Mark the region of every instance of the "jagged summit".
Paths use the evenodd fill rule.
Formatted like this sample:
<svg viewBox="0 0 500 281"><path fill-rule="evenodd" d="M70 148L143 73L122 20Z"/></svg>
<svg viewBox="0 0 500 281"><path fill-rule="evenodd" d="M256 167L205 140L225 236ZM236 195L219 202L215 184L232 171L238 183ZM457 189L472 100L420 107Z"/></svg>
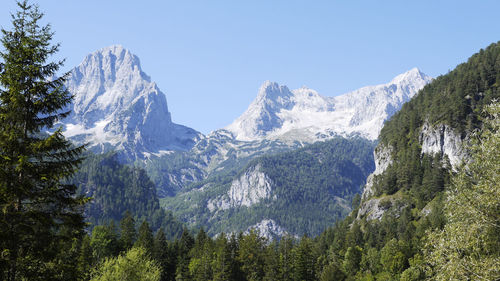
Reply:
<svg viewBox="0 0 500 281"><path fill-rule="evenodd" d="M371 139L376 139L384 121L401 108L402 104L409 100L424 86L433 79L424 74L418 68L414 68L397 76L386 84L364 87L355 91L334 97L326 97L305 86L295 90L290 90L285 86L267 80L261 87L257 97L243 114L226 128L239 140L251 141L267 138L282 138L296 140L316 140L338 135L358 134Z"/></svg>
<svg viewBox="0 0 500 281"><path fill-rule="evenodd" d="M126 151L127 156L132 159L144 157L148 153L157 153L162 150L177 149L186 150L194 145L194 139L198 137L199 133L189 128L172 123L165 96L154 82L142 71L139 58L120 45L113 45L99 50L86 56L81 64L72 70L66 86L74 96L74 101L72 107L72 114L69 119L65 121L66 128L65 135L79 141L89 142L93 148L101 152L111 148Z"/></svg>
<svg viewBox="0 0 500 281"><path fill-rule="evenodd" d="M74 115L79 121L83 121L87 128L97 121L117 111L119 111L131 104L139 96L145 92L155 93L158 95L163 95L155 84L151 82L149 77L142 72L139 59L129 51L118 45L114 45L97 51L86 56L82 63L71 71L71 75L66 85L71 93L75 95L74 102ZM164 109L168 112L167 104L165 99Z"/></svg>
<svg viewBox="0 0 500 281"><path fill-rule="evenodd" d="M428 76L422 72L421 72L419 68L415 67L410 70L397 76L391 80L390 84L396 84L400 83L404 81L416 81L420 79L425 80L429 77Z"/></svg>

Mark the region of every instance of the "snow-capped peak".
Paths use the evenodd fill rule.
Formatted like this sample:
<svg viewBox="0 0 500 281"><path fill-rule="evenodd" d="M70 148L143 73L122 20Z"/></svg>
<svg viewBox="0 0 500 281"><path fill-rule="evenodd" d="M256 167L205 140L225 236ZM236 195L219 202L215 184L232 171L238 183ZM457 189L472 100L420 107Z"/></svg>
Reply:
<svg viewBox="0 0 500 281"><path fill-rule="evenodd" d="M68 89L74 96L72 115L66 122L66 136L81 138L95 146L109 147L127 150L132 158L144 152L154 152L158 150L171 148L184 149L194 145L193 139L200 134L191 129L172 123L165 96L154 82L142 71L139 58L120 45L113 45L99 50L86 56L82 63L73 69L66 85Z"/></svg>
<svg viewBox="0 0 500 281"><path fill-rule="evenodd" d="M398 84L406 81L407 82L411 82L409 83L419 80L428 80L430 77L420 71L419 68L415 67L408 71L397 76L391 80L390 84Z"/></svg>
<svg viewBox="0 0 500 281"><path fill-rule="evenodd" d="M244 113L226 128L239 140L257 140L265 138L284 138L294 140L309 140L313 141L338 134L342 135L359 134L370 139L376 139L384 122L432 79L417 68L414 68L397 76L386 84L365 87L349 93L334 97L326 97L311 89L304 87L290 91L286 86L267 81L261 86L258 96Z"/></svg>
<svg viewBox="0 0 500 281"><path fill-rule="evenodd" d="M280 102L288 97L292 95L292 94L288 88L289 87L279 85L278 83L269 81L265 81L261 86L259 90L258 95L255 101L258 102L264 101L266 102L275 101Z"/></svg>

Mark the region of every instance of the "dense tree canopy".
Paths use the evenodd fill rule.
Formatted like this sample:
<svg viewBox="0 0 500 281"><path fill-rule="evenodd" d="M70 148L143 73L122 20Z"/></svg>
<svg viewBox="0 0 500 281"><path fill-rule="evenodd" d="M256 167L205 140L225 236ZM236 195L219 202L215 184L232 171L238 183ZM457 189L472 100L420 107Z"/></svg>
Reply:
<svg viewBox="0 0 500 281"><path fill-rule="evenodd" d="M132 224L141 223L146 220L154 231L163 227L168 238L179 237L182 232L182 224L175 219L171 213L160 207L155 185L151 181L143 169L128 166L119 162L115 153L111 152L103 155L88 155L78 172L70 180L77 185L79 194L84 194L93 198L85 207L85 216L91 227L100 224L106 224L112 221L118 224L123 218L127 218L123 223L127 225L126 232L130 235L135 236L130 232ZM129 242L134 239L130 237L125 237Z"/></svg>

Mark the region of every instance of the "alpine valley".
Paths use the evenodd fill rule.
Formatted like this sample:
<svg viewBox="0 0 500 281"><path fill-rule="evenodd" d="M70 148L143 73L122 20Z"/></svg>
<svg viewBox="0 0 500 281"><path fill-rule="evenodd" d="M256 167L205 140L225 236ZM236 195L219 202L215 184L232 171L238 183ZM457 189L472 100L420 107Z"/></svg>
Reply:
<svg viewBox="0 0 500 281"><path fill-rule="evenodd" d="M207 134L174 122L167 104L167 97L142 69L139 58L120 45L106 47L86 56L81 63L61 78L56 75L64 62L50 59L58 50L59 44L53 45L50 25L40 26L42 15L36 3L17 1L18 11L12 14L12 31L1 28L0 77L0 280L22 280L273 281L361 281L500 280L500 41L485 47L445 74L432 78L414 68L381 85L367 86L348 93L326 96L306 87L291 89L275 82L265 81L244 113L224 127ZM438 54L439 50L453 51L455 45L445 44L452 37L440 36L444 44L438 48L425 40L421 41ZM396 32L406 55L413 55L404 36L404 27ZM293 57L315 63L303 51ZM351 44L345 44L355 56L361 52ZM237 23L235 31L246 39L247 35ZM273 29L266 20L266 32L275 37ZM489 26L482 31L481 37L495 31ZM307 19L308 10L302 10L301 25ZM180 28L181 34L193 37L189 29ZM347 33L367 39L360 33L347 29ZM322 28L328 22L315 15ZM205 45L200 45L204 54L211 55ZM374 54L384 56L369 44ZM352 67L364 67L353 61Z"/></svg>
<svg viewBox="0 0 500 281"><path fill-rule="evenodd" d="M362 192L365 180L375 169L373 153L377 138L384 123L432 79L416 68L397 76L386 84L364 87L349 93L328 97L306 87L294 90L274 82L266 81L260 88L256 98L242 115L226 127L205 135L193 129L172 122L165 95L141 69L139 58L121 46L115 45L97 51L87 56L82 63L71 71L66 87L74 96L71 116L62 122L65 136L78 143L88 143L89 150L96 154L106 153L117 162L111 166L129 165L146 171L156 188L156 193L151 195L154 201L160 198L161 206L190 227L205 228L211 236L221 232L238 232L256 228L266 237L278 237L288 234L299 236L304 234L317 235L350 212L352 197ZM97 192L95 181L87 176L80 191L89 194L107 194ZM109 217L102 215L94 220L119 219L119 214ZM113 201L113 194L108 194L107 201Z"/></svg>

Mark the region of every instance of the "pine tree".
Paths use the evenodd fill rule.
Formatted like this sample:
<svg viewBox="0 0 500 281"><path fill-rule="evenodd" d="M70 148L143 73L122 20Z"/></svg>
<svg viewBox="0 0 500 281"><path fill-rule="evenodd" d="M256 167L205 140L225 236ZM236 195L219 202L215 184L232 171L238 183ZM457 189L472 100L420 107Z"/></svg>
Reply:
<svg viewBox="0 0 500 281"><path fill-rule="evenodd" d="M231 280L231 263L232 261L231 252L226 235L222 232L217 238L215 242L215 249L213 265L212 264L213 270L213 280L218 281L227 281Z"/></svg>
<svg viewBox="0 0 500 281"><path fill-rule="evenodd" d="M0 54L2 61L0 69L0 204L2 211L0 215L0 278L4 280L37 279L50 280L57 280L58 264L62 264L56 261L59 241L70 241L81 235L84 226L80 208L85 200L81 197L75 197L76 186L62 183L74 173L77 166L81 161L80 155L84 147L75 147L62 136L62 128L54 128L56 122L67 116L69 112L63 109L71 102L72 97L63 86L66 76L54 78L63 61L49 62L46 61L59 50L59 44L54 45L50 44L53 34L49 25L40 26L40 21L43 15L35 5L30 5L26 0L18 3L19 11L12 16L13 30L2 29L3 36L1 40L4 50Z"/></svg>
<svg viewBox="0 0 500 281"><path fill-rule="evenodd" d="M293 237L289 236L286 236L281 239L278 249L279 255L280 280L289 280L293 274L293 255L292 251L293 247Z"/></svg>
<svg viewBox="0 0 500 281"><path fill-rule="evenodd" d="M315 271L314 273L315 265L315 259L313 255L313 249L311 240L306 236L302 237L300 242L294 250L293 275L293 280L315 280Z"/></svg>
<svg viewBox="0 0 500 281"><path fill-rule="evenodd" d="M164 281L168 280L168 278L175 270L173 263L173 258L169 254L169 247L163 228L160 228L156 234L154 240L153 254L153 258L158 264L162 268L162 272L160 280Z"/></svg>
<svg viewBox="0 0 500 281"><path fill-rule="evenodd" d="M247 235L243 235L239 241L239 254L238 259L241 265L241 269L247 280L251 281L256 280L262 280L265 274L264 269L264 256L265 238L259 236L257 232L252 229Z"/></svg>
<svg viewBox="0 0 500 281"><path fill-rule="evenodd" d="M86 234L81 241L80 252L77 263L78 270L80 273L83 280L89 280L90 270L93 265L93 260L92 249L90 245L90 237Z"/></svg>
<svg viewBox="0 0 500 281"><path fill-rule="evenodd" d="M92 253L94 261L97 263L101 262L105 259L117 255L120 251L120 247L117 234L113 223L108 225L99 225L94 227L90 241L90 245L92 249L93 253Z"/></svg>
<svg viewBox="0 0 500 281"><path fill-rule="evenodd" d="M191 249L190 254L189 272L193 279L202 281L205 280L212 280L212 268L211 264L213 259L214 248L212 239L207 235L205 231L201 228L196 237L194 247Z"/></svg>
<svg viewBox="0 0 500 281"><path fill-rule="evenodd" d="M137 235L135 227L135 221L130 212L126 211L124 216L120 222L120 241L121 245L125 250L129 250L134 244L135 241L137 237Z"/></svg>
<svg viewBox="0 0 500 281"><path fill-rule="evenodd" d="M144 220L139 229L138 234L137 240L134 245L136 247L141 247L145 249L147 254L150 256L153 254L154 240L153 234L150 228L148 223Z"/></svg>
<svg viewBox="0 0 500 281"><path fill-rule="evenodd" d="M177 242L177 256L176 275L175 280L190 280L189 272L189 268L188 268L190 260L189 259L189 253L193 246L195 242L188 229L184 227L181 237Z"/></svg>

